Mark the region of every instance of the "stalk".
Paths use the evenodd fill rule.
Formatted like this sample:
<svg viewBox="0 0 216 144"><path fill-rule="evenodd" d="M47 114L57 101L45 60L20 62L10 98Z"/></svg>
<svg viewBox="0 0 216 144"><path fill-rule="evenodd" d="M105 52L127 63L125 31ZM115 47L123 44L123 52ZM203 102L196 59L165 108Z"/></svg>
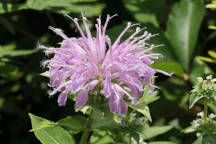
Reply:
<svg viewBox="0 0 216 144"><path fill-rule="evenodd" d="M84 129L81 139L80 144L87 144L87 143L89 136L89 135L91 131L91 127L93 120L92 116L93 110L93 108L88 119L88 121L86 127Z"/></svg>
<svg viewBox="0 0 216 144"><path fill-rule="evenodd" d="M203 120L205 124L207 120L208 108L207 101L205 101L204 104L204 117Z"/></svg>

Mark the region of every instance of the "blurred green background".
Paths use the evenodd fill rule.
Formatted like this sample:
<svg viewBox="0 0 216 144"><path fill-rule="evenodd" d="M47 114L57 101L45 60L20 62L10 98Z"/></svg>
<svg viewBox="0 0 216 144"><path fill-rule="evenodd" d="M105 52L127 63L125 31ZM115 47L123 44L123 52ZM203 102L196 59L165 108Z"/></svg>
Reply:
<svg viewBox="0 0 216 144"><path fill-rule="evenodd" d="M180 132L182 129L190 125L190 123L195 117L197 112L201 111L202 107L198 105L189 111L188 106L189 93L198 76L204 76L215 73L215 63L206 63L200 60L197 56L208 56L207 51L216 49L216 31L208 29L208 25L216 25L216 11L212 9L205 9L205 5L211 1L197 0L1 0L0 3L0 143L5 144L35 144L39 142L33 134L28 131L31 129L31 124L28 114L30 112L36 115L55 121L68 115L78 115L74 111L74 103L69 100L64 108L57 105L57 95L53 98L49 98L47 93L48 87L48 79L38 75L46 70L41 67L40 62L47 58L44 54L36 49L38 42L50 46L57 46L57 43L61 41L61 38L55 35L52 31L48 30L48 26L60 28L70 37L75 37L79 35L72 21L64 16L65 12L72 17L81 17L81 9L88 20L94 34L95 29L94 26L97 16L102 15L102 22L104 22L107 14L111 15L118 14L118 16L112 19L108 27L107 33L113 41L123 29L128 21L135 23L140 23L141 27L146 27L148 32L155 33L159 33L159 36L151 39L150 42L156 44L163 44L165 45L154 50L161 53L165 56L157 61L152 67L175 73L169 78L162 75L157 75L156 83L160 88L160 99L150 105L150 109L153 120L152 126L169 124L175 126L172 130L166 134L151 140L169 140L178 144L191 144L196 138L194 134L186 135ZM211 106L211 110L216 111L215 106ZM126 34L133 34L133 29Z"/></svg>

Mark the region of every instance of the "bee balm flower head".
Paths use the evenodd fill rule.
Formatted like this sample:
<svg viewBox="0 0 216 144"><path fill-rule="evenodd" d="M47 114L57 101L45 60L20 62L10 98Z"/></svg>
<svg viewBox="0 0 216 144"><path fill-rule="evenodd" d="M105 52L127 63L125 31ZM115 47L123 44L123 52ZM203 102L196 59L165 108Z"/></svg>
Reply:
<svg viewBox="0 0 216 144"><path fill-rule="evenodd" d="M129 37L125 41L121 42L121 38L128 30L130 28L134 26L129 22L126 27L112 44L108 35L106 35L106 30L108 23L112 17L108 16L103 27L100 18L97 19L96 29L97 31L95 39L92 36L87 23L87 19L82 15L82 20L85 28L85 32L81 29L77 18L72 18L68 16L75 24L80 33L81 37L78 38L66 36L60 29L49 27L50 29L63 38L60 48L49 48L44 46L40 46L48 55L52 54L53 56L51 59L44 61L44 65L46 65L49 70L50 80L50 85L53 89L50 94L51 96L59 92L58 103L61 106L65 105L67 98L68 92L77 93L76 104L77 106L81 106L85 105L88 99L88 93L94 90L95 86L99 85L99 84L103 86L103 94L109 101L110 112L116 112L122 115L126 114L128 107L124 97L128 97L132 104L135 104L137 100L141 95L144 89L143 84L149 85L150 89L150 92L153 92L155 86L152 83L152 78L156 72L160 72L168 74L164 72L150 67L149 65L153 63L153 59L157 59L160 54L149 54L150 51L157 46L147 44L146 41L155 36L145 31L142 35L136 36L143 31L138 26L135 32Z"/></svg>

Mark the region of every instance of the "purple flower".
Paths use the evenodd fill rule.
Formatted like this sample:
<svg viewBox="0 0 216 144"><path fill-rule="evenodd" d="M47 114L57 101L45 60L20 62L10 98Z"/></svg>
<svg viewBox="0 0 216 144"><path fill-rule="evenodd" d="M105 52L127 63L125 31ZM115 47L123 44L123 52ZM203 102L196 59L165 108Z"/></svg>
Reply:
<svg viewBox="0 0 216 144"><path fill-rule="evenodd" d="M73 37L71 38L65 35L60 29L49 27L52 30L58 35L60 35L63 39L59 48L40 46L44 50L46 54L54 56L50 59L43 62L44 66L45 64L49 70L50 80L50 85L53 89L50 94L51 96L59 92L58 103L61 106L65 105L67 98L68 92L77 93L76 104L77 106L81 106L85 105L88 99L88 95L89 91L93 91L95 87L100 84L103 86L103 94L109 101L110 112L116 112L122 115L127 113L128 106L124 97L128 97L132 104L135 104L139 97L141 96L144 89L143 85L149 85L150 89L150 92L153 92L155 87L152 83L152 78L157 71L168 75L168 73L149 67L153 63L153 59L157 59L161 54L149 54L149 52L157 46L148 44L146 41L155 36L145 31L142 35L136 36L144 30L137 27L135 32L128 38L125 41L121 42L122 36L132 27L137 25L133 25L129 22L126 27L112 45L109 35L106 35L106 30L108 23L112 17L108 16L103 27L100 18L97 19L96 30L97 30L96 37L92 37L92 36L87 23L87 19L82 15L82 18L85 29L85 34L81 29L77 18L72 18L68 16L75 24L81 35L81 37L77 38Z"/></svg>

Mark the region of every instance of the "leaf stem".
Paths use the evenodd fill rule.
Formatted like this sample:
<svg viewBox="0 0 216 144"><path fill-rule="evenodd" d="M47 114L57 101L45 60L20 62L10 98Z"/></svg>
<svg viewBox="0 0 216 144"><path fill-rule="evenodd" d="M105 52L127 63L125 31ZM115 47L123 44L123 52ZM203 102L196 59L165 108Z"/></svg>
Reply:
<svg viewBox="0 0 216 144"><path fill-rule="evenodd" d="M204 103L204 119L203 120L205 124L207 120L208 108L208 104L206 100Z"/></svg>
<svg viewBox="0 0 216 144"><path fill-rule="evenodd" d="M92 113L90 113L86 127L84 129L81 139L80 144L87 144L88 138L91 131L91 127L93 120L92 116L93 110L93 108L91 112Z"/></svg>

